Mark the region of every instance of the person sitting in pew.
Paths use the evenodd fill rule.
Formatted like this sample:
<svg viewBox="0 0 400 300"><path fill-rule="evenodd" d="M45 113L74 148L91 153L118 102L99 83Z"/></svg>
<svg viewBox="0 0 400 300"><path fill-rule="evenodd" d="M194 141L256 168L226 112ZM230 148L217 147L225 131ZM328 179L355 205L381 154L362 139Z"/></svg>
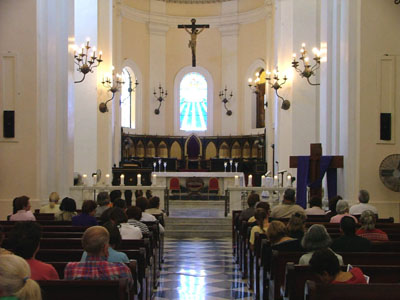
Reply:
<svg viewBox="0 0 400 300"><path fill-rule="evenodd" d="M85 200L82 205L82 213L76 216L72 217L72 225L77 226L94 226L98 224L97 220L94 216L96 211L97 204L92 200Z"/></svg>
<svg viewBox="0 0 400 300"><path fill-rule="evenodd" d="M16 255L4 255L0 260L0 299L17 300L42 300L41 290L38 284L31 277L31 271L29 266L25 260L20 257Z"/></svg>
<svg viewBox="0 0 400 300"><path fill-rule="evenodd" d="M347 272L341 271L338 258L336 256L330 249L320 249L315 252L312 257L310 261L310 266L312 271L316 273L321 282L327 284L365 284L367 283L363 273L361 269L356 267Z"/></svg>
<svg viewBox="0 0 400 300"><path fill-rule="evenodd" d="M361 215L363 211L369 210L373 212L373 213L377 215L378 213L378 211L375 206L368 204L370 198L369 194L367 190L360 190L359 193L358 197L359 203L352 206L351 207L349 213L352 215Z"/></svg>
<svg viewBox="0 0 400 300"><path fill-rule="evenodd" d="M317 196L312 196L309 202L310 207L305 210L306 215L325 215L326 213L322 208L322 202L321 197Z"/></svg>
<svg viewBox="0 0 400 300"><path fill-rule="evenodd" d="M295 203L296 202L295 191L294 189L286 189L284 193L282 204L276 206L272 208L271 214L271 218L290 218L294 213L299 212L303 212L304 214L304 209L300 206Z"/></svg>
<svg viewBox="0 0 400 300"><path fill-rule="evenodd" d="M131 206L133 207L128 208L126 212L128 219L128 223L136 227L140 228L142 234L148 234L149 232L147 225L141 222L140 221L142 217L142 212L140 208L136 206Z"/></svg>
<svg viewBox="0 0 400 300"><path fill-rule="evenodd" d="M142 217L140 220L140 221L151 222L157 221L156 217L150 214L145 212L145 211L148 207L148 202L147 198L143 197L138 197L136 200L136 206L140 208L142 211ZM160 223L159 226L159 230L161 234L164 234L165 230L163 226Z"/></svg>
<svg viewBox="0 0 400 300"><path fill-rule="evenodd" d="M114 190L110 192L110 200L112 205L113 205L115 200L121 198L122 194L123 193L119 190Z"/></svg>
<svg viewBox="0 0 400 300"><path fill-rule="evenodd" d="M257 222L257 225L252 227L250 235L249 244L250 242L250 247L253 251L255 239L255 233L267 234L266 233L266 232L269 226L269 214L270 210L268 209L257 208L255 212L255 218ZM270 205L267 202L268 206Z"/></svg>
<svg viewBox="0 0 400 300"><path fill-rule="evenodd" d="M299 240L292 238L288 236L287 229L284 223L280 221L272 221L269 226L267 230L267 236L272 246L272 249L280 251L303 251Z"/></svg>
<svg viewBox="0 0 400 300"><path fill-rule="evenodd" d="M340 200L337 202L336 209L337 215L333 216L330 220L330 223L340 223L341 219L345 216L347 216L353 218L356 223L359 221L353 216L349 214L349 205L347 201L345 200Z"/></svg>
<svg viewBox="0 0 400 300"><path fill-rule="evenodd" d="M271 212L269 203L264 201L260 201L255 205L256 209L259 208L264 209L268 216L268 218ZM248 223L251 224L256 223L256 220L255 216L253 216L248 219ZM254 224L256 225L258 224Z"/></svg>
<svg viewBox="0 0 400 300"><path fill-rule="evenodd" d="M161 214L165 216L165 214L160 208L160 198L156 196L152 197L148 200L148 207L145 211L145 213L153 214Z"/></svg>
<svg viewBox="0 0 400 300"><path fill-rule="evenodd" d="M122 240L120 232L116 225L111 222L106 223L102 227L106 228L109 233L110 238L109 243L108 251L109 255L108 254L107 261L110 262L130 263L128 256L123 252L116 251L116 250L121 243ZM86 262L87 257L87 253L85 250L82 255L81 262Z"/></svg>
<svg viewBox="0 0 400 300"><path fill-rule="evenodd" d="M308 252L300 257L299 264L304 265L308 265L311 258L314 252L318 250L327 248L331 245L332 241L326 229L323 225L319 224L315 224L310 226L303 238L301 242L302 247ZM340 265L343 265L343 259L341 255L334 253L339 261Z"/></svg>
<svg viewBox="0 0 400 300"><path fill-rule="evenodd" d="M55 216L55 220L60 221L71 221L73 217L77 215L76 208L76 203L74 199L67 197L65 197L62 201L60 207L60 213L56 215Z"/></svg>
<svg viewBox="0 0 400 300"><path fill-rule="evenodd" d="M26 196L23 196L15 198L15 207L16 213L15 213L10 217L10 221L35 221L36 219L32 212L30 211L31 207L29 200L29 197Z"/></svg>
<svg viewBox="0 0 400 300"><path fill-rule="evenodd" d="M370 241L355 234L356 230L356 223L352 217L345 216L341 220L340 225L340 229L343 234L342 236L338 238L333 242L331 247L333 251L340 252L361 252L368 251L371 245Z"/></svg>
<svg viewBox="0 0 400 300"><path fill-rule="evenodd" d="M4 229L0 224L0 255L13 254L12 252L8 251L8 250L1 247L3 241L5 237L5 234Z"/></svg>
<svg viewBox="0 0 400 300"><path fill-rule="evenodd" d="M20 256L26 260L30 267L31 271L31 278L34 280L58 280L59 278L58 274L54 267L50 264L45 263L35 259L35 257L40 247L41 231L40 224L33 222L17 222L10 232L9 236L9 240L12 250L14 254Z"/></svg>
<svg viewBox="0 0 400 300"><path fill-rule="evenodd" d="M367 239L370 241L388 241L389 239L387 234L383 231L375 228L376 220L376 216L374 212L370 210L367 210L362 213L360 218L361 228L356 231L356 235Z"/></svg>
<svg viewBox="0 0 400 300"><path fill-rule="evenodd" d="M121 198L119 198L114 200L113 207L116 207L121 208L125 213L127 209L127 205L125 200Z"/></svg>
<svg viewBox="0 0 400 300"><path fill-rule="evenodd" d="M247 201L248 207L248 208L242 211L239 216L239 220L240 224L242 221L248 221L255 213L255 208L256 204L260 201L260 196L256 193L251 193L248 197Z"/></svg>
<svg viewBox="0 0 400 300"><path fill-rule="evenodd" d="M303 238L305 231L305 222L307 218L305 214L302 212L296 212L291 216L287 225L288 235L293 238L300 240Z"/></svg>
<svg viewBox="0 0 400 300"><path fill-rule="evenodd" d="M96 218L100 218L103 212L107 210L109 208L110 202L110 198L108 192L99 192L97 196L97 202L98 206L96 207L95 216Z"/></svg>
<svg viewBox="0 0 400 300"><path fill-rule="evenodd" d="M332 217L336 215L337 215L336 208L337 203L338 201L344 199L339 195L338 195L331 197L328 201L328 206L329 210L326 213L327 217Z"/></svg>
<svg viewBox="0 0 400 300"><path fill-rule="evenodd" d="M128 218L126 214L122 209L118 207L115 207L111 209L109 217L110 217L110 221L117 226L120 232L122 239L141 239L143 236L141 231L140 228L139 228L128 223Z"/></svg>
<svg viewBox="0 0 400 300"><path fill-rule="evenodd" d="M40 208L40 213L52 213L55 215L60 213L58 202L60 199L60 197L58 193L56 192L52 192L49 196L49 204L45 205Z"/></svg>
<svg viewBox="0 0 400 300"><path fill-rule="evenodd" d="M116 280L122 278L128 278L129 286L132 287L133 281L131 273L128 267L124 263L116 262L108 262L107 259L109 255L109 247L110 235L106 228L99 226L92 226L85 231L82 238L82 244L83 248L87 253L86 262L71 262L66 265L64 272L64 279L69 280Z"/></svg>

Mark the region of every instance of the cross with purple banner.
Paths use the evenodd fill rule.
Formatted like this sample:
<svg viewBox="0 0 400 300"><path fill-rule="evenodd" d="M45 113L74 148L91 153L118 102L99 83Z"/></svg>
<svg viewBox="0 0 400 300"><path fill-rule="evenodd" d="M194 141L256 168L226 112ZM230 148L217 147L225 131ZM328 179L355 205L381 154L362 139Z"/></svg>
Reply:
<svg viewBox="0 0 400 300"><path fill-rule="evenodd" d="M297 168L297 182L296 203L304 208L307 206L307 186L310 186L310 197L317 196L322 197L322 180L325 174L327 174L328 194L328 198L330 198L337 195L337 168L343 168L343 156L322 156L322 145L318 143L310 145L310 156L290 156L290 168Z"/></svg>

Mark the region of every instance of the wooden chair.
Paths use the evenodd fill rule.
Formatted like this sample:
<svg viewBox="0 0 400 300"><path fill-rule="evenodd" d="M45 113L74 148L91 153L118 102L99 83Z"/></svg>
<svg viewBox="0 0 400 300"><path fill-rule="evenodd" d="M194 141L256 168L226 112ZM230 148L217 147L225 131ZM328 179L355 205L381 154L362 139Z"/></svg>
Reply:
<svg viewBox="0 0 400 300"><path fill-rule="evenodd" d="M179 179L180 178L174 177L170 179L169 189L171 192L174 191L178 191L179 193L179 199L181 199L181 191Z"/></svg>
<svg viewBox="0 0 400 300"><path fill-rule="evenodd" d="M208 199L209 201L210 193L211 191L215 191L218 193L216 194L218 197L219 191L219 182L217 178L213 177L214 178L210 178L208 186Z"/></svg>

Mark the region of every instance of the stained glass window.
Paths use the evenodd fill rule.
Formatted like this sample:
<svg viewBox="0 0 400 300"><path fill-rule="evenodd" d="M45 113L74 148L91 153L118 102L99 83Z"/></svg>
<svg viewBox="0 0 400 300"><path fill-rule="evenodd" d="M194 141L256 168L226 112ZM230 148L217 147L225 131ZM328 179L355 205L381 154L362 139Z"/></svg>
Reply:
<svg viewBox="0 0 400 300"><path fill-rule="evenodd" d="M129 128L135 128L135 110L136 100L135 93L132 89L132 82L135 82L134 78L134 74L131 70L126 67L122 72L122 78L124 83L121 88L121 101L120 99L121 107L121 126Z"/></svg>
<svg viewBox="0 0 400 300"><path fill-rule="evenodd" d="M180 84L180 130L189 131L203 131L207 130L207 83L204 76L196 72L190 72L184 76Z"/></svg>

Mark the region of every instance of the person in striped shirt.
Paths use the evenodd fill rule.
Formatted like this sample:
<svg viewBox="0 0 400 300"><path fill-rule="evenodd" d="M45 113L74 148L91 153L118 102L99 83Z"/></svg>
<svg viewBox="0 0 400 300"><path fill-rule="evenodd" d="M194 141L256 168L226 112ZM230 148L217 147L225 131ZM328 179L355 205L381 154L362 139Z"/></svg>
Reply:
<svg viewBox="0 0 400 300"><path fill-rule="evenodd" d="M362 213L360 218L361 228L356 231L356 235L360 236L367 239L371 241L389 241L388 236L384 231L375 228L376 221L376 217L375 212L374 212L370 210L367 210Z"/></svg>

